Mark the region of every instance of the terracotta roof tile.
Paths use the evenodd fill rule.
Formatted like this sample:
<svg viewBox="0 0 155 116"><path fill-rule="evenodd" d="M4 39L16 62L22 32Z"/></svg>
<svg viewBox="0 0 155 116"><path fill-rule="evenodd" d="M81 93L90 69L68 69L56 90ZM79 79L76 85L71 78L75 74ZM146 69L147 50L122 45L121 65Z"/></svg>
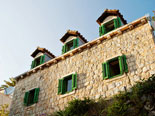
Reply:
<svg viewBox="0 0 155 116"><path fill-rule="evenodd" d="M124 24L127 24L127 22L123 17L123 15L118 11L120 10L112 9L114 10L106 9L105 10L102 15L98 18L96 22L97 22L100 26L102 22L106 17L111 16L119 16Z"/></svg>
<svg viewBox="0 0 155 116"><path fill-rule="evenodd" d="M69 30L65 33L65 35L59 40L64 43L69 36L79 36L85 43L89 42L77 31Z"/></svg>
<svg viewBox="0 0 155 116"><path fill-rule="evenodd" d="M37 49L30 55L33 57L35 57L39 52L46 53L50 56L54 58L57 56L54 55L49 51L45 48L37 47Z"/></svg>

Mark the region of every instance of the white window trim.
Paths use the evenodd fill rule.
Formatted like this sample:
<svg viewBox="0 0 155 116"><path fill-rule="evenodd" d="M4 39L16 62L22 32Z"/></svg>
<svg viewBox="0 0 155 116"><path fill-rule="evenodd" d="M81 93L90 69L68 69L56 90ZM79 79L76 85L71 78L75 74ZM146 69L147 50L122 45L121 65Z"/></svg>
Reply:
<svg viewBox="0 0 155 116"><path fill-rule="evenodd" d="M63 78L68 76L72 74L75 74L77 72L73 72L69 73L61 77L60 79L64 79ZM59 80L59 79L58 78L58 80Z"/></svg>

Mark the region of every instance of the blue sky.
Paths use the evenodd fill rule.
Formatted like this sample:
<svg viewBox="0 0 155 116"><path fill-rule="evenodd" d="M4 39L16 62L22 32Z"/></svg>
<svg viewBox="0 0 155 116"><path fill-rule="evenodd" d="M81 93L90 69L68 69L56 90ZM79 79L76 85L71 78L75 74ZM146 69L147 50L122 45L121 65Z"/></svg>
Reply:
<svg viewBox="0 0 155 116"><path fill-rule="evenodd" d="M153 10L155 10L155 0L94 0L0 0L0 85L3 84L3 80L7 80L11 77L14 77L30 69L32 59L31 54L36 48L38 46L47 48L50 51L57 56L61 55L61 51L62 43L58 40L65 34L68 29L74 30L78 30L88 41L90 41L98 37L98 25L95 20L101 15L106 8L111 9L119 9L123 15L125 19L129 22L133 21L143 16L148 13L153 16Z"/></svg>

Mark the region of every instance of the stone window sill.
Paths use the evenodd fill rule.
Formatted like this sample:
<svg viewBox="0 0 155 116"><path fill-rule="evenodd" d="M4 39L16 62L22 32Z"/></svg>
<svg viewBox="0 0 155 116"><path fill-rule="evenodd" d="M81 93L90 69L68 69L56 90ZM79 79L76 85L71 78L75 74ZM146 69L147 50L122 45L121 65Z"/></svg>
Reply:
<svg viewBox="0 0 155 116"><path fill-rule="evenodd" d="M24 107L27 109L25 110L29 110L28 111L32 109L36 106L36 102L35 104L28 106Z"/></svg>
<svg viewBox="0 0 155 116"><path fill-rule="evenodd" d="M66 97L71 95L75 94L75 90L73 90L73 91L60 96L60 98Z"/></svg>
<svg viewBox="0 0 155 116"><path fill-rule="evenodd" d="M107 80L104 81L108 83L109 82L115 81L122 78L126 77L128 75L125 73L122 75L117 77L105 79Z"/></svg>

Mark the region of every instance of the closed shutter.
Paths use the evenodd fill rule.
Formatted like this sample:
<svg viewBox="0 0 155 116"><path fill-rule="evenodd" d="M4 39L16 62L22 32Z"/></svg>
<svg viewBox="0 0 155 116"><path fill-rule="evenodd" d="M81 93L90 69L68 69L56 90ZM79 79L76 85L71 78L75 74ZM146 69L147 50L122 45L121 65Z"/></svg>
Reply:
<svg viewBox="0 0 155 116"><path fill-rule="evenodd" d="M73 74L72 75L72 90L76 89L77 87L77 73Z"/></svg>
<svg viewBox="0 0 155 116"><path fill-rule="evenodd" d="M27 106L28 104L28 102L29 92L26 92L24 98L24 105Z"/></svg>
<svg viewBox="0 0 155 116"><path fill-rule="evenodd" d="M122 56L123 58L124 70L124 72L128 72L128 67L126 59L126 56L124 55Z"/></svg>
<svg viewBox="0 0 155 116"><path fill-rule="evenodd" d="M34 99L33 98L33 103L37 103L38 101L39 91L40 89L39 88L35 88Z"/></svg>
<svg viewBox="0 0 155 116"><path fill-rule="evenodd" d="M62 79L59 79L58 88L58 94L62 94Z"/></svg>
<svg viewBox="0 0 155 116"><path fill-rule="evenodd" d="M123 56L120 56L118 57L119 61L120 73L121 74L125 73L124 72L124 67Z"/></svg>
<svg viewBox="0 0 155 116"><path fill-rule="evenodd" d="M31 68L31 69L34 68L34 61L32 61Z"/></svg>

